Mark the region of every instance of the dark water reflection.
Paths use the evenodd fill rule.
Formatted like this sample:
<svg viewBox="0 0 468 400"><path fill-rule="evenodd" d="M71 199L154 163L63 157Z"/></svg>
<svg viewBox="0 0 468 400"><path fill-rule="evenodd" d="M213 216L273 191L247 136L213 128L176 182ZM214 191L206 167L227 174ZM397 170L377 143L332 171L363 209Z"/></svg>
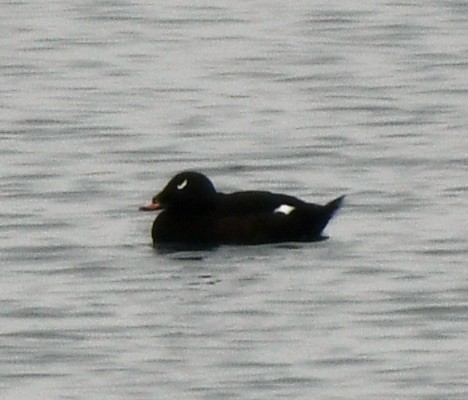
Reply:
<svg viewBox="0 0 468 400"><path fill-rule="evenodd" d="M344 2L198 4L134 1L32 3L25 1L2 4L0 135L0 261L2 276L0 283L0 397L6 399L250 399L269 398L318 399L357 398L458 399L466 397L467 321L466 259L467 125L466 33L467 7L464 2ZM151 217L136 210L177 171L188 168L204 170L222 191L257 188L285 192L319 203L346 192L347 204L326 230L331 239L322 242L244 247L224 246L208 251L156 252L150 244Z"/></svg>

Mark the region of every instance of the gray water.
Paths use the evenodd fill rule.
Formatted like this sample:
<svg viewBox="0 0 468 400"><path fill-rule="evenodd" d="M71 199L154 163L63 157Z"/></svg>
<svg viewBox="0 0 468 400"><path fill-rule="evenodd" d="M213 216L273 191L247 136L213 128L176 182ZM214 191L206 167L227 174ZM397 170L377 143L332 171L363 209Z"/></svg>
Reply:
<svg viewBox="0 0 468 400"><path fill-rule="evenodd" d="M43 2L29 0L0 3L0 199L0 398L7 399L463 399L468 394L467 253L468 4L463 1L271 1L209 2L129 0ZM190 168L204 171L222 191L258 189L283 192L320 204L346 193L347 203L326 230L331 239L319 243L220 248L211 252L158 253L151 247L150 228L154 215L137 212L177 171Z"/></svg>

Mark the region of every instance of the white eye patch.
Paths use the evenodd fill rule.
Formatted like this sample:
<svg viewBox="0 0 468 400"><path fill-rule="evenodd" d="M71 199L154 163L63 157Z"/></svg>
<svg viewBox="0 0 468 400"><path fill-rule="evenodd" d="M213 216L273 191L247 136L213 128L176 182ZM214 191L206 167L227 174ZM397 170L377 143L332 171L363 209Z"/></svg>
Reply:
<svg viewBox="0 0 468 400"><path fill-rule="evenodd" d="M296 207L285 204L283 204L274 210L274 213L281 213L287 215L289 215L295 208Z"/></svg>
<svg viewBox="0 0 468 400"><path fill-rule="evenodd" d="M185 180L181 182L181 183L176 186L178 190L182 190L183 189L187 186L188 182L188 181L186 178Z"/></svg>

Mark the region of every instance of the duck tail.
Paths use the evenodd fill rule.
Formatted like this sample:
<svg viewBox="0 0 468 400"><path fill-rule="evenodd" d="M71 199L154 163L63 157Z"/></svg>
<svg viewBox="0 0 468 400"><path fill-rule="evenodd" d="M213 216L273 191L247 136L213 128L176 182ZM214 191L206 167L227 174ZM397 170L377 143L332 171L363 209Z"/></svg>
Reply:
<svg viewBox="0 0 468 400"><path fill-rule="evenodd" d="M326 226L337 210L342 206L343 200L345 196L343 195L329 202L322 207L322 212L317 226L318 230L317 232L318 234L319 240L326 239L326 236L322 236L322 232Z"/></svg>
<svg viewBox="0 0 468 400"><path fill-rule="evenodd" d="M345 197L344 195L341 196L327 203L324 207L324 208L329 216L330 219L334 214L341 206Z"/></svg>

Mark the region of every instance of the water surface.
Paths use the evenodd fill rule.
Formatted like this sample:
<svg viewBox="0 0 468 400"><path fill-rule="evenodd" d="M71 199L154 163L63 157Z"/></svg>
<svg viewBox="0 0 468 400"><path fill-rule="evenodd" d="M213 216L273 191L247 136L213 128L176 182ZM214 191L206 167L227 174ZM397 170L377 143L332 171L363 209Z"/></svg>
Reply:
<svg viewBox="0 0 468 400"><path fill-rule="evenodd" d="M463 2L317 2L223 2L75 1L46 3L26 1L2 3L0 79L0 266L0 392L3 399L391 399L461 399L467 395L467 183L467 5ZM202 170L212 178L219 190L260 189L285 192L319 204L346 193L347 203L326 230L331 239L319 243L220 248L214 251L159 254L152 249L150 236L151 216L137 212L176 172L186 168Z"/></svg>

